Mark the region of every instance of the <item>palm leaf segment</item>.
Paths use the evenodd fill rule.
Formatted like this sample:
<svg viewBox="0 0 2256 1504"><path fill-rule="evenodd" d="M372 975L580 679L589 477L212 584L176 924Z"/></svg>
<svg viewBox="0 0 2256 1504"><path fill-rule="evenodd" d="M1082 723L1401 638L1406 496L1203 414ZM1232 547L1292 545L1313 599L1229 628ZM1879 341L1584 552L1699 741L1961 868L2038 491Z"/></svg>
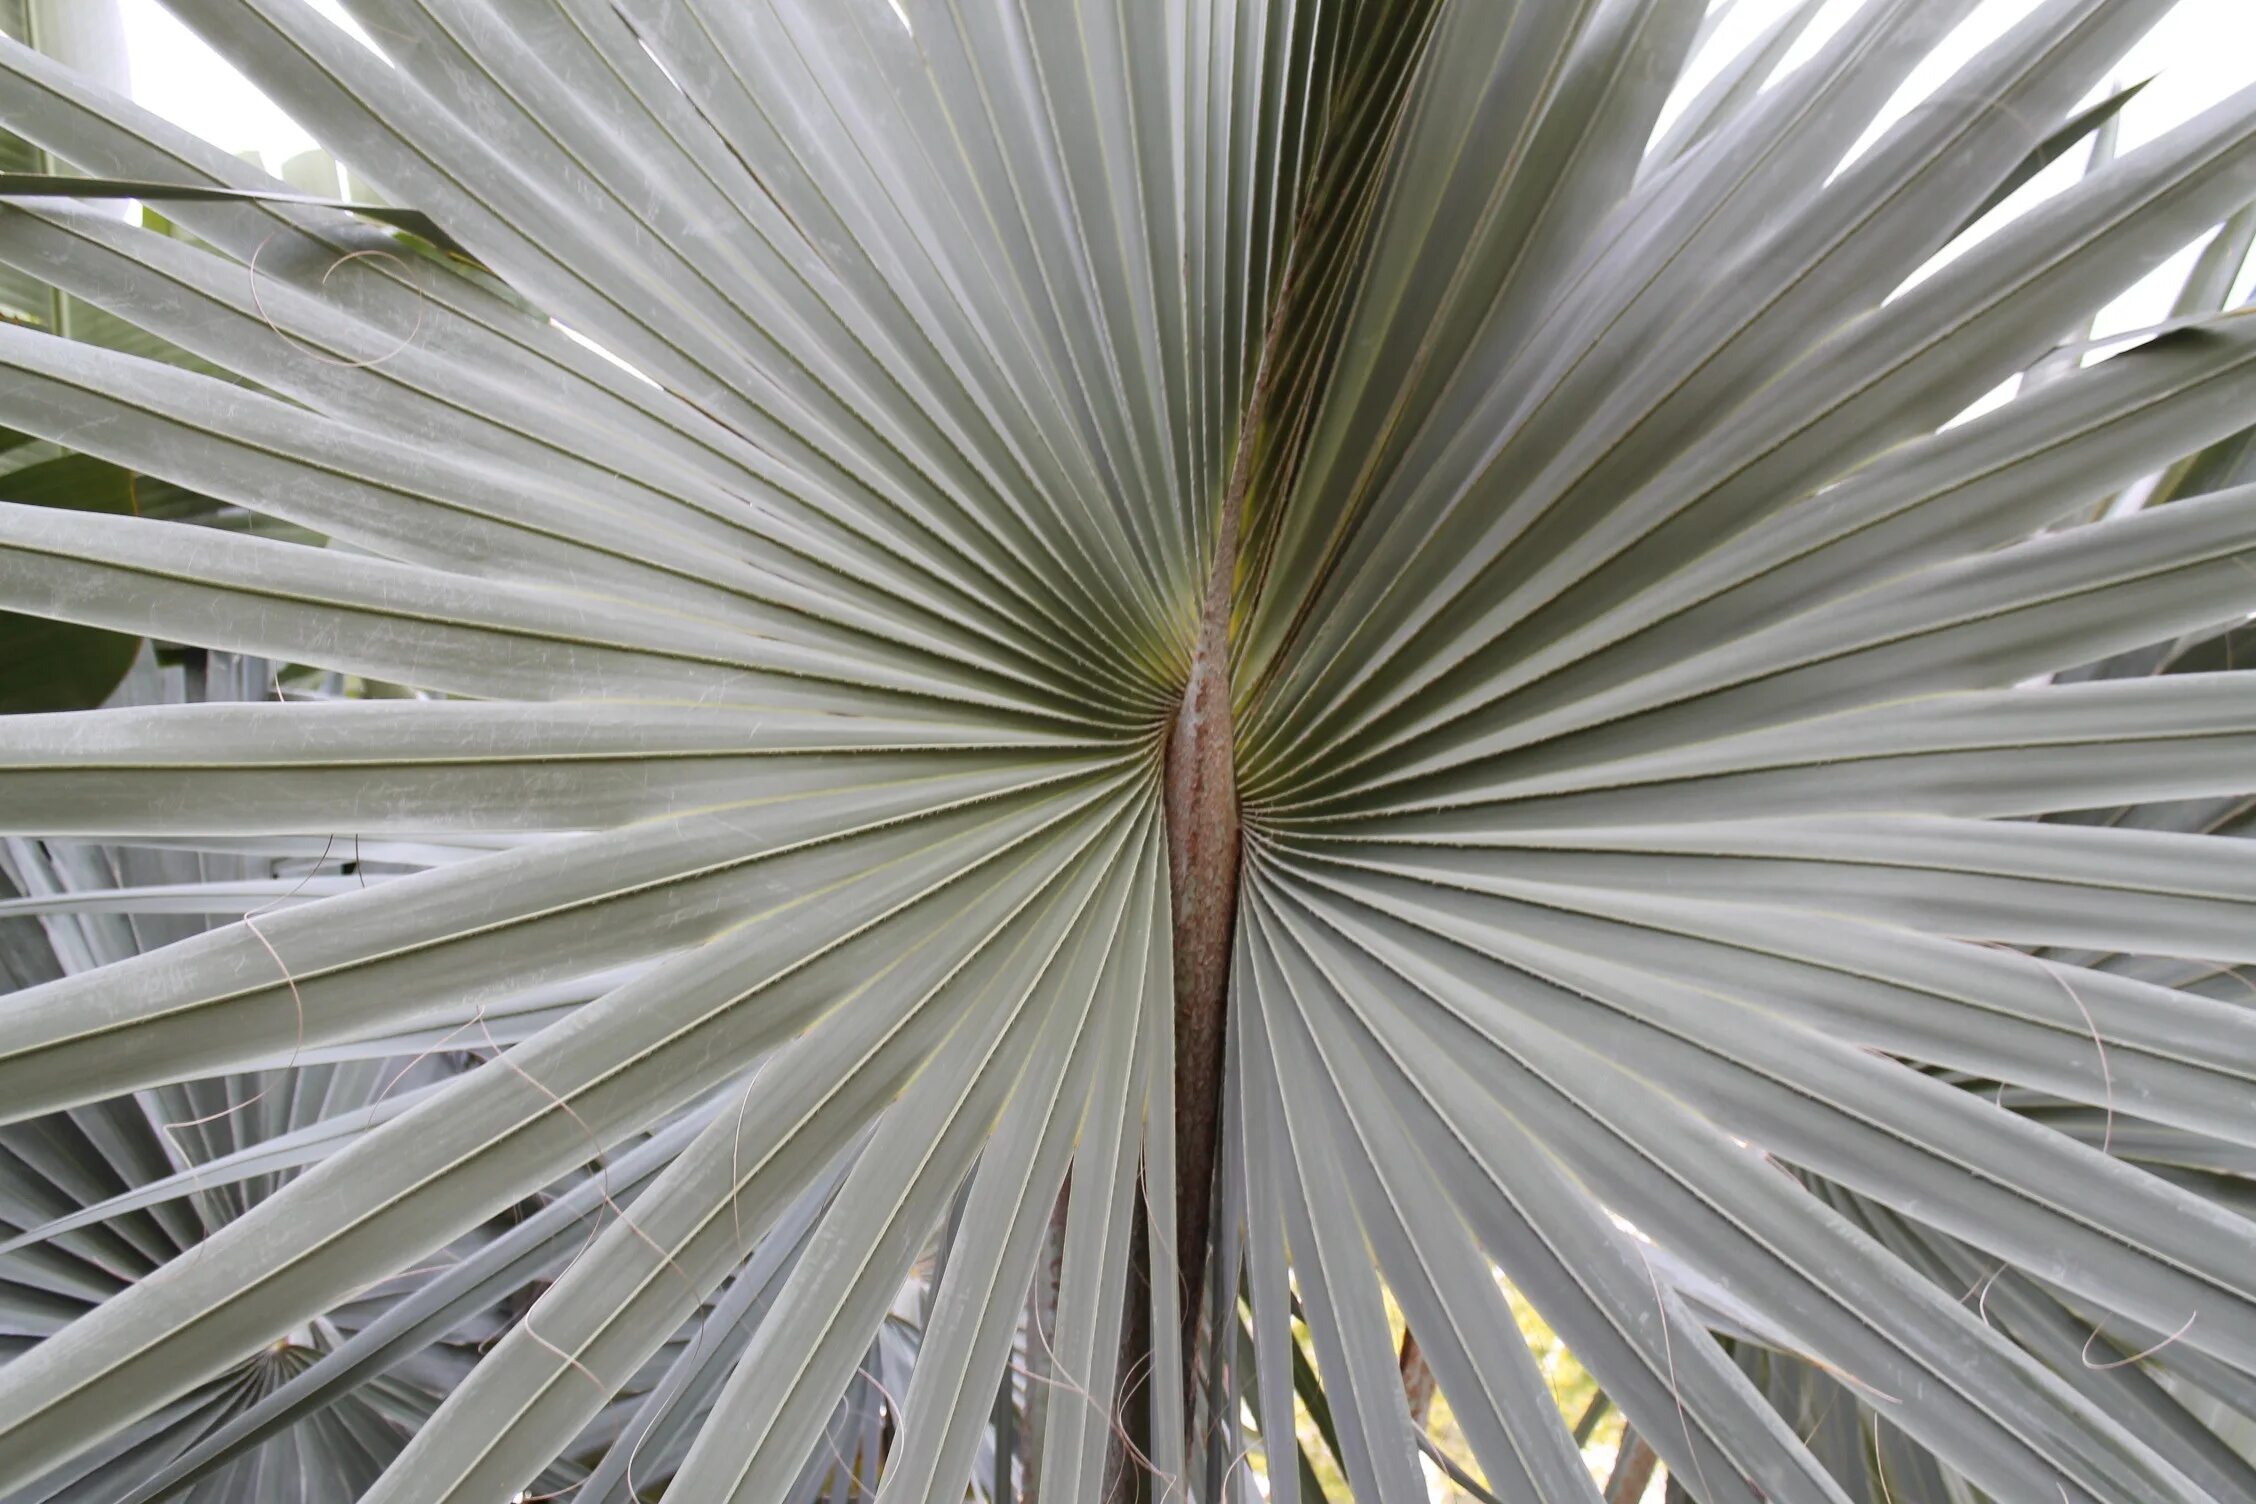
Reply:
<svg viewBox="0 0 2256 1504"><path fill-rule="evenodd" d="M191 243L47 199L0 211L0 258L246 379L241 385L1 328L0 422L318 532L326 549L125 517L0 507L0 606L423 688L418 700L116 709L0 725L0 824L22 834L129 842L302 837L489 841L490 851L22 989L0 1005L0 1105L17 1121L297 1059L490 1028L497 1049L0 1368L0 1483L27 1485L617 1148L648 1166L632 1195L372 1483L375 1500L507 1498L611 1417L617 1445L574 1453L583 1498L775 1499L820 1486L897 1295L938 1227L945 1253L902 1392L886 1394L881 1500L959 1499L977 1461L1050 1500L1095 1499L1126 1453L1154 1497L1243 1498L1264 1436L1268 1498L1289 1500L1297 1310L1357 1497L1425 1497L1387 1299L1407 1318L1495 1498L1594 1498L1496 1275L1542 1312L1693 1498L1841 1501L1936 1483L2012 1501L2256 1498L2256 1473L2208 1422L2256 1409L2256 1289L2241 1212L2256 1038L2238 983L2256 871L2233 840L2256 722L2246 679L2188 648L2256 607L2256 504L2226 451L2171 471L2170 503L2092 522L2117 492L2247 425L2256 332L2195 306L2182 329L1946 424L2256 192L2256 97L2244 95L2106 166L1904 287L2040 149L2167 0L2049 0L1835 172L1968 0L1870 0L1777 78L1807 6L1654 133L1705 9L1689 0L984 4L965 0L345 0L366 44L298 0L169 0L331 149L478 259L438 257L320 206L13 46L0 55L5 125L93 176L248 191L169 205ZM1178 1156L1167 745L1215 578L1227 607L1228 765L1242 817L1212 1244L1179 1281L1177 1187L1205 1174ZM1014 1375L1043 1419L1015 1474L989 1422ZM384 1361L265 1402L268 1428L353 1394ZM238 1426L141 1487L148 1498L256 1440ZM745 1340L704 1346L684 1324L726 1310ZM614 1398L670 1353L630 1428Z"/></svg>
<svg viewBox="0 0 2256 1504"><path fill-rule="evenodd" d="M11 1357L196 1244L271 1194L295 1170L326 1156L457 1076L469 1057L403 1040L358 1042L298 1055L269 1069L168 1085L0 1128L0 1190L10 1222L31 1230L0 1241L0 1342ZM222 838L166 848L16 840L0 849L9 897L0 955L11 989L89 970L208 929L218 915L253 915L476 852L378 842L346 844L338 857L292 838ZM543 1230L500 1219L422 1270L410 1270L320 1315L9 1497L16 1499L100 1497L140 1482L204 1436L255 1413L311 1370L349 1367L334 1354L379 1346L409 1313L451 1303L464 1283L490 1277L504 1248L544 1242ZM189 1498L213 1501L280 1497L315 1478L340 1489L364 1489L506 1324L506 1303L488 1293L436 1333L267 1448L228 1457L198 1480ZM141 663L119 692L125 704L258 698L274 670L264 663L191 655L178 667ZM588 1186L560 1188L559 1210L529 1214L552 1238L564 1204L591 1199ZM558 1238L545 1255L559 1264L572 1244Z"/></svg>

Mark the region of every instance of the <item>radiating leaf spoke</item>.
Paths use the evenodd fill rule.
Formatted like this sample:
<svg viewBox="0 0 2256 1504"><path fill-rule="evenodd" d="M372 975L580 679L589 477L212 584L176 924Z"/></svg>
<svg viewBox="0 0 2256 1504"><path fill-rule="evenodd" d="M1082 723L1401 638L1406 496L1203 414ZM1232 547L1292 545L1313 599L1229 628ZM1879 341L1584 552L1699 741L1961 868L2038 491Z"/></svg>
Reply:
<svg viewBox="0 0 2256 1504"><path fill-rule="evenodd" d="M1597 1499L1606 1470L1703 1504L2256 1500L2256 1285L2243 1266L2256 1211L2256 759L2256 324L2230 305L2256 235L2256 91L2139 140L2174 80L2107 82L2174 0L1773 0L1301 0L165 0L166 7L322 145L275 175L0 37L0 259L17 325L0 324L0 609L39 633L111 633L105 707L0 721L0 1489L30 1501L647 1499L889 1504L1423 1500L1434 1472L1509 1504ZM2209 231L2165 323L2123 337L2107 306Z"/></svg>

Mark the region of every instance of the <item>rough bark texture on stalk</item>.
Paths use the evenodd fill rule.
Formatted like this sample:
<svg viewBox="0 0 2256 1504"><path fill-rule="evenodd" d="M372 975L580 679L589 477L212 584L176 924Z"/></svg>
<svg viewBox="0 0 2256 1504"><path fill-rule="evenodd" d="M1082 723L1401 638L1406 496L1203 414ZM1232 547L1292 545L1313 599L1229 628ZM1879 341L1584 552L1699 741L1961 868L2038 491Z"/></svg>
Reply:
<svg viewBox="0 0 2256 1504"><path fill-rule="evenodd" d="M1169 1377L1191 1398L1211 1229L1211 1206L1218 1165L1229 979L1241 862L1229 638L1242 510L1252 468L1250 439L1242 441L1223 503L1190 672L1165 749L1163 776L1171 907L1174 1028L1175 1270L1181 1300L1183 1372ZM1133 1229L1115 1439L1107 1462L1104 1499L1119 1502L1148 1497L1140 1469L1129 1465L1130 1446L1148 1455L1148 1404L1153 1346L1150 1319L1151 1277L1143 1207L1139 1201ZM1245 430L1254 432L1267 383L1258 379Z"/></svg>
<svg viewBox="0 0 2256 1504"><path fill-rule="evenodd" d="M1241 860L1228 637L1236 559L1240 481L1225 500L1194 659L1165 757L1166 810L1173 937L1177 1277L1182 1299L1187 1364L1202 1302L1221 1114L1226 1009Z"/></svg>

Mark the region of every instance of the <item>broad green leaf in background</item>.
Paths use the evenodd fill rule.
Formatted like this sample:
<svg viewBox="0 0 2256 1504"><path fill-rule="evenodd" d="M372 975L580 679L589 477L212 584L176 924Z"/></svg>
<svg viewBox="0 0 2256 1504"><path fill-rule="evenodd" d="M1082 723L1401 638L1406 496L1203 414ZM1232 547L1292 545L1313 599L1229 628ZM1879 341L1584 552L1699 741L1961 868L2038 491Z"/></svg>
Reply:
<svg viewBox="0 0 2256 1504"><path fill-rule="evenodd" d="M87 710L102 704L123 679L142 646L139 637L13 613L0 613L0 662L7 666L0 684L0 713ZM138 510L138 480L132 473L84 456L63 455L0 474L0 498L14 503L125 514Z"/></svg>

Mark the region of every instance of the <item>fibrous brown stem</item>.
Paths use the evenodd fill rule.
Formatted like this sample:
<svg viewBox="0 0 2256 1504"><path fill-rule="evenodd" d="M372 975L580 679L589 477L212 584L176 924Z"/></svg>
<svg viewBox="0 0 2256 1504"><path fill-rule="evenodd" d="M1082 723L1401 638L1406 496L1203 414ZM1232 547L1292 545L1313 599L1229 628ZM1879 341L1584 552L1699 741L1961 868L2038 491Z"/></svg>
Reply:
<svg viewBox="0 0 2256 1504"><path fill-rule="evenodd" d="M1227 995L1240 872L1240 822L1236 790L1228 633L1237 539L1237 505L1224 506L1191 672L1166 751L1165 779L1174 962L1176 1217L1178 1268L1188 1361L1202 1296L1221 1109Z"/></svg>
<svg viewBox="0 0 2256 1504"><path fill-rule="evenodd" d="M1192 664L1164 754L1164 804L1170 883L1175 1041L1174 1106L1176 1267L1172 1272L1181 1295L1183 1372L1169 1377L1151 1373L1150 1280L1142 1207L1136 1217L1122 1353L1118 1432L1107 1467L1105 1500L1130 1500L1146 1496L1124 1442L1149 1439L1144 1424L1150 1384L1176 1381L1190 1397L1210 1235L1210 1210L1217 1171L1229 980L1241 859L1229 658L1229 631L1241 511L1250 469L1249 445L1242 444L1219 525Z"/></svg>
<svg viewBox="0 0 2256 1504"><path fill-rule="evenodd" d="M1438 1382L1413 1333L1405 1330L1400 1346L1398 1364L1413 1429L1424 1432L1429 1424L1434 1400L1438 1391Z"/></svg>
<svg viewBox="0 0 2256 1504"><path fill-rule="evenodd" d="M1635 1504L1644 1496L1659 1460L1650 1445L1626 1428L1614 1467L1606 1486L1604 1497L1607 1504Z"/></svg>

